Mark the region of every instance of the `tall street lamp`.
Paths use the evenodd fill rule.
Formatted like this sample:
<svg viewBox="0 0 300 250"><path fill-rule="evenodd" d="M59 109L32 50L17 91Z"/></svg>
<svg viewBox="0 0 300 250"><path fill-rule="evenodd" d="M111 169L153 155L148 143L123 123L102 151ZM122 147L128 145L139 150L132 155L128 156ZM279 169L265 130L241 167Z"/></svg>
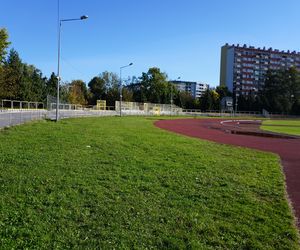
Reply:
<svg viewBox="0 0 300 250"><path fill-rule="evenodd" d="M59 90L61 77L60 76L60 62L61 44L61 27L63 22L75 21L79 21L87 19L89 17L86 15L84 15L79 18L65 19L59 19L58 36L58 60L57 77L57 95L56 112L56 123L59 119L59 107L60 103L59 96Z"/></svg>
<svg viewBox="0 0 300 250"><path fill-rule="evenodd" d="M128 67L132 66L133 64L134 63L130 63L130 64L120 67L120 106L119 104L120 108L120 118L122 115L122 69Z"/></svg>
<svg viewBox="0 0 300 250"><path fill-rule="evenodd" d="M236 85L233 91L234 95L233 98L235 95L235 101L234 106L235 104L235 109L234 116L237 116L238 108L238 100L240 93L236 92L239 91L237 90L237 86ZM238 90L240 91L240 89Z"/></svg>
<svg viewBox="0 0 300 250"><path fill-rule="evenodd" d="M170 112L172 115L173 101L173 84L171 84L171 94L170 105L171 103L170 108L171 108ZM181 77L178 77L177 79L172 82L175 82L181 79Z"/></svg>
<svg viewBox="0 0 300 250"><path fill-rule="evenodd" d="M238 103L238 96L236 93L235 98L235 117L237 115Z"/></svg>

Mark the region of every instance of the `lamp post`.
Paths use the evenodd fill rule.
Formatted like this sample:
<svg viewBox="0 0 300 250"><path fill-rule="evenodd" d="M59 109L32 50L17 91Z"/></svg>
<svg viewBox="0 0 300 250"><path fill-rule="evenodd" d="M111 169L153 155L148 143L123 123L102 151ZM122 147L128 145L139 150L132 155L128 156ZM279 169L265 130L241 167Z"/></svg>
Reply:
<svg viewBox="0 0 300 250"><path fill-rule="evenodd" d="M59 119L59 107L60 103L59 96L59 90L61 77L60 76L60 62L61 44L61 27L63 22L76 21L84 20L88 18L88 16L84 15L79 18L65 19L60 19L58 14L58 20L59 24L58 31L58 56L57 73L57 95L56 112L56 123ZM58 10L59 12L59 7Z"/></svg>
<svg viewBox="0 0 300 250"><path fill-rule="evenodd" d="M173 101L173 87L172 89L173 85L172 87L173 84L171 84L171 94L170 105L171 103L170 108L171 108L170 112L172 115ZM177 79L172 82L176 82L176 81L181 79L181 77L178 77Z"/></svg>
<svg viewBox="0 0 300 250"><path fill-rule="evenodd" d="M236 85L233 91L234 94L235 92L235 109L234 116L238 115L237 114L238 106L238 100L239 94L237 92L237 88Z"/></svg>
<svg viewBox="0 0 300 250"><path fill-rule="evenodd" d="M235 98L235 117L237 115L238 101L238 96L236 93Z"/></svg>
<svg viewBox="0 0 300 250"><path fill-rule="evenodd" d="M132 66L133 64L134 63L130 63L130 64L120 67L120 106L119 104L120 108L120 118L122 115L122 69L128 67Z"/></svg>

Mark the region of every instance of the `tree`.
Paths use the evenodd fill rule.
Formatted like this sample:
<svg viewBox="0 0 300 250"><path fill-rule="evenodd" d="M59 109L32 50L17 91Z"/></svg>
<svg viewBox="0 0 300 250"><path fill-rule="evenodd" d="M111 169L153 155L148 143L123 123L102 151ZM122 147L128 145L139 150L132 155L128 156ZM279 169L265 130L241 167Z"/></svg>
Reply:
<svg viewBox="0 0 300 250"><path fill-rule="evenodd" d="M211 90L210 92L212 103L211 109L214 110L220 110L220 103L221 105L220 100L221 102L220 96L217 92L216 90Z"/></svg>
<svg viewBox="0 0 300 250"><path fill-rule="evenodd" d="M294 100L293 105L291 109L291 114L294 115L300 115L300 101L299 99L295 99L295 102Z"/></svg>
<svg viewBox="0 0 300 250"><path fill-rule="evenodd" d="M180 91L179 94L179 102L178 104L176 99L175 105L176 104L184 109L195 109L197 108L197 104L196 101L190 93L185 91Z"/></svg>
<svg viewBox="0 0 300 250"><path fill-rule="evenodd" d="M22 79L23 73L23 65L18 53L13 49L11 49L9 53L8 57L4 64L3 71L4 69L3 76L3 81L1 84L1 96L2 98L15 99L19 99L20 97L19 92L20 94L20 84Z"/></svg>
<svg viewBox="0 0 300 250"><path fill-rule="evenodd" d="M142 85L138 82L133 82L126 87L130 92L131 90L133 100L136 102L145 102L146 98L146 96L142 94L144 94L144 92L142 90Z"/></svg>
<svg viewBox="0 0 300 250"><path fill-rule="evenodd" d="M55 97L57 94L57 84L58 80L56 74L53 72L52 72L49 79L47 79L46 84L46 95L49 95Z"/></svg>
<svg viewBox="0 0 300 250"><path fill-rule="evenodd" d="M213 100L212 101L212 96L209 89L208 88L200 98L200 106L201 110L205 111L210 110L212 110Z"/></svg>
<svg viewBox="0 0 300 250"><path fill-rule="evenodd" d="M220 97L218 93L214 90L207 89L204 93L200 98L200 106L201 110L207 111L208 110L220 110Z"/></svg>
<svg viewBox="0 0 300 250"><path fill-rule="evenodd" d="M7 58L4 63L3 70L2 81L0 81L0 97L10 99L28 101L32 101L41 102L45 100L46 96L46 77L43 77L41 71L34 66L23 63L17 52L13 49L11 49Z"/></svg>
<svg viewBox="0 0 300 250"><path fill-rule="evenodd" d="M10 43L8 40L8 34L6 29L2 28L0 30L0 65L4 63L6 54L7 54L7 51L6 51Z"/></svg>
<svg viewBox="0 0 300 250"><path fill-rule="evenodd" d="M221 98L228 97L232 97L232 93L228 90L228 87L224 85L219 85L221 86L217 86L215 91L218 93L220 101L221 100L223 99Z"/></svg>
<svg viewBox="0 0 300 250"><path fill-rule="evenodd" d="M131 79L130 84L126 86L126 90L127 89L132 93L132 97L133 101L138 102L142 102L142 103L147 101L146 92L146 88L141 82L141 77L138 78L138 77L133 76Z"/></svg>
<svg viewBox="0 0 300 250"><path fill-rule="evenodd" d="M98 76L103 80L105 84L105 88L108 90L109 89L118 88L119 86L119 77L116 73L105 71L103 72Z"/></svg>
<svg viewBox="0 0 300 250"><path fill-rule="evenodd" d="M115 107L115 101L119 101L120 97L120 95L119 91L117 87L112 87L114 88L110 88L107 92L106 102L107 106L114 107Z"/></svg>
<svg viewBox="0 0 300 250"><path fill-rule="evenodd" d="M133 93L130 89L126 88L122 88L122 97L123 97L122 99L127 102L131 102L134 101L133 98Z"/></svg>
<svg viewBox="0 0 300 250"><path fill-rule="evenodd" d="M61 103L69 103L69 99L70 91L71 88L70 83L66 83L64 82L60 84L59 93L60 104ZM56 102L56 95L55 98L54 102Z"/></svg>
<svg viewBox="0 0 300 250"><path fill-rule="evenodd" d="M6 84L7 84L5 79L6 77L5 70L3 69L3 65L5 61L5 57L7 53L7 49L10 43L8 41L8 34L6 30L7 29L0 29L0 98L6 98L6 94L7 88Z"/></svg>
<svg viewBox="0 0 300 250"><path fill-rule="evenodd" d="M29 100L37 101L42 102L46 100L46 86L47 78L45 77L43 77L42 72L38 69L31 65L31 66L33 69L33 71L30 77L31 95L29 96Z"/></svg>
<svg viewBox="0 0 300 250"><path fill-rule="evenodd" d="M264 85L260 91L259 95L259 99L261 103L261 107L266 109L271 112L290 113L294 113L297 108L295 108L300 101L300 73L294 68L289 68L291 69L273 71L269 70L266 75L266 79Z"/></svg>
<svg viewBox="0 0 300 250"><path fill-rule="evenodd" d="M91 104L96 104L96 100L101 99L106 99L106 102L108 106L115 106L115 101L119 100L119 79L118 75L112 72L111 72L106 71L101 73L98 77L94 77L88 84L89 88L90 98L89 100Z"/></svg>
<svg viewBox="0 0 300 250"><path fill-rule="evenodd" d="M42 72L34 66L29 64L23 63L17 51L13 49L10 50L8 56L6 57L7 52L6 50L9 44L8 39L7 31L4 29L0 29L0 98L5 99L9 99L29 101L44 101L46 97L47 88L46 87L46 77L43 77Z"/></svg>
<svg viewBox="0 0 300 250"><path fill-rule="evenodd" d="M156 103L169 103L171 98L171 89L172 87L170 83L169 84L167 80L167 76L165 73L161 72L159 68L154 67L149 69L147 73L142 73L142 75L140 78L140 87L141 95L143 99L147 99L143 101L146 101Z"/></svg>
<svg viewBox="0 0 300 250"><path fill-rule="evenodd" d="M89 103L95 105L97 100L105 99L106 97L106 91L107 91L104 79L98 76L98 77L91 78L93 79L88 83L89 90L90 92Z"/></svg>
<svg viewBox="0 0 300 250"><path fill-rule="evenodd" d="M81 80L73 80L70 85L69 90L69 103L76 104L86 105L87 101L87 88L85 83Z"/></svg>
<svg viewBox="0 0 300 250"><path fill-rule="evenodd" d="M45 100L46 78L42 76L42 75L41 71L36 68L32 65L23 64L23 73L21 79L19 91L18 95L20 100L33 101L38 101L40 102Z"/></svg>

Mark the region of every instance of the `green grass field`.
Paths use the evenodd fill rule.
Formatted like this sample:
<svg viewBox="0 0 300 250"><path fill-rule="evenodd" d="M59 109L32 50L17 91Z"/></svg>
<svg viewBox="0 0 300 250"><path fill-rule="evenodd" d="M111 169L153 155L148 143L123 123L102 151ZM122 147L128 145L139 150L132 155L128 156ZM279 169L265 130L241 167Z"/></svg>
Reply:
<svg viewBox="0 0 300 250"><path fill-rule="evenodd" d="M300 136L300 119L296 120L267 120L263 121L263 123L261 127L261 129L273 132L288 134L292 135L296 135Z"/></svg>
<svg viewBox="0 0 300 250"><path fill-rule="evenodd" d="M153 118L111 117L109 118L89 118L64 120L57 123L44 121L15 127L0 131L0 249L177 249L298 249L298 234L294 224L294 219L286 198L284 179L277 155L240 148L222 145L169 133L154 127Z"/></svg>

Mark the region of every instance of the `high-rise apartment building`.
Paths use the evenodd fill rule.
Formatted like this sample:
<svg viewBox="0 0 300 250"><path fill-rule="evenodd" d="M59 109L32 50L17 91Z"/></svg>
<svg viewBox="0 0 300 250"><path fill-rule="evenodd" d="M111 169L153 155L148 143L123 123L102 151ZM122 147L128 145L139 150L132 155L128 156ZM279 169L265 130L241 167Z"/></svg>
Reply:
<svg viewBox="0 0 300 250"><path fill-rule="evenodd" d="M280 51L276 49L256 48L252 46L229 45L227 44L222 47L221 54L220 85L226 85L230 91L234 93L235 96L244 95L249 95L249 93L257 92L264 84L266 72L269 70L287 69L285 68L295 67L300 71L300 53L295 51Z"/></svg>
<svg viewBox="0 0 300 250"><path fill-rule="evenodd" d="M193 97L193 98L197 98L201 97L204 92L209 88L209 85L201 82L185 81L177 80L175 81L171 81L178 90L190 93Z"/></svg>

